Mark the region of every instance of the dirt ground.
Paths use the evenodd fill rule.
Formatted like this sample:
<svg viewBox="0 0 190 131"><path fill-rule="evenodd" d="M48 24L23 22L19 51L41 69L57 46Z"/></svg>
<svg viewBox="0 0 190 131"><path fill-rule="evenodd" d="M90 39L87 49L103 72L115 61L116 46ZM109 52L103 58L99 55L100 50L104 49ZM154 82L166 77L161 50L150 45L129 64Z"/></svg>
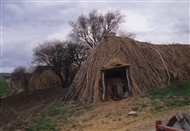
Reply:
<svg viewBox="0 0 190 131"><path fill-rule="evenodd" d="M150 100L146 98L142 98L142 100L140 96L137 97L129 98L122 100L119 101L105 102L94 105L94 110L85 113L85 114L78 118L74 118L77 122L73 124L64 126L61 131L155 131L155 121L158 120L162 120L163 124L166 125L170 118L176 114L179 110L182 112L186 112L190 114L190 105L184 106L186 107L181 107L169 108L165 107L164 110L159 111L153 110L153 106L151 106L150 101ZM137 114L135 115L128 115L128 113L132 110L136 110Z"/></svg>
<svg viewBox="0 0 190 131"><path fill-rule="evenodd" d="M57 99L59 99L63 98L64 94L65 94L66 90L52 88L48 89L38 90L27 92L23 92L1 99L0 106L0 114L1 118L0 125L0 131L15 131L17 130L22 131L26 130L24 129L29 126L34 118L39 117L39 113L54 101Z"/></svg>

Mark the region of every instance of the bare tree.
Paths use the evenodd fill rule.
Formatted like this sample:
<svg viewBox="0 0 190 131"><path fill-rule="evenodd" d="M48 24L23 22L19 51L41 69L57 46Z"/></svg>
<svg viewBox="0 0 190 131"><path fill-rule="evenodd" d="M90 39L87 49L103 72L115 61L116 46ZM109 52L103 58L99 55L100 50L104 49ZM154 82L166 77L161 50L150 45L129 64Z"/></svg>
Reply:
<svg viewBox="0 0 190 131"><path fill-rule="evenodd" d="M27 72L27 68L22 66L19 66L15 68L12 73L12 81L17 85L21 84L22 88L26 91L28 90L27 86L28 88L28 83L31 76L31 73Z"/></svg>
<svg viewBox="0 0 190 131"><path fill-rule="evenodd" d="M44 65L49 66L52 71L58 76L62 84L62 88L66 87L68 82L69 70L68 68L71 63L69 60L70 59L65 59L66 46L65 43L58 40L53 40L55 41L45 41L42 45L41 43L38 47L34 48L33 53L33 63L36 63L40 65ZM63 78L62 73L62 71L65 76L65 79Z"/></svg>
<svg viewBox="0 0 190 131"><path fill-rule="evenodd" d="M47 41L42 44L41 44L33 50L33 63L37 63L38 65L42 65L49 66L49 67L59 78L62 84L62 88L67 87L69 83L69 78L72 74L73 77L73 73L76 73L76 71L72 72L72 68L71 70L73 64L78 66L79 67L86 58L86 57L88 53L88 47L84 46L85 45L74 44L70 42L64 42L57 40L53 40L55 41Z"/></svg>
<svg viewBox="0 0 190 131"><path fill-rule="evenodd" d="M27 72L31 74L36 70L36 66L32 65L32 63L29 63L27 67L26 68Z"/></svg>
<svg viewBox="0 0 190 131"><path fill-rule="evenodd" d="M98 14L97 10L93 9L88 15L88 16L83 15L83 14L78 17L76 21L69 21L69 24L72 28L72 30L70 34L69 33L69 37L76 40L77 41L82 41L82 42L87 44L91 49L95 47L97 43L101 41L105 36L115 36L119 27L119 25L125 21L124 18L125 16L121 14L122 13L118 10L114 11L115 10L109 11L104 15L100 14Z"/></svg>
<svg viewBox="0 0 190 131"><path fill-rule="evenodd" d="M84 61L87 57L89 53L89 47L85 45L81 44L71 43L73 42L68 42L67 49L67 53L65 54L69 55L66 57L72 61L72 64L74 64L78 66L80 69L80 67Z"/></svg>
<svg viewBox="0 0 190 131"><path fill-rule="evenodd" d="M136 33L132 32L129 32L125 30L121 29L118 31L118 36L123 37L125 37L135 39L136 37Z"/></svg>

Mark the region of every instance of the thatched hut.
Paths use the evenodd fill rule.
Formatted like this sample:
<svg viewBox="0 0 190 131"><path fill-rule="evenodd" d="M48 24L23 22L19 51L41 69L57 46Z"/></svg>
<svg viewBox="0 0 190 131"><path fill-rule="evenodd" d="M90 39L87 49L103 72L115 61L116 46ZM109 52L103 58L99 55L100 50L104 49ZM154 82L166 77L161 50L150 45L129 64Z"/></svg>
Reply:
<svg viewBox="0 0 190 131"><path fill-rule="evenodd" d="M115 37L107 37L94 48L89 55L87 59L81 67L74 79L72 84L69 90L64 99L65 100L77 101L81 101L89 103L93 102L97 102L115 99L113 100L121 99L125 97L132 96L144 93L147 89L151 89L159 87L170 84L170 81L187 79L190 78L190 45L170 44L172 45L160 45L152 44L144 42L139 42L132 39L127 38Z"/></svg>
<svg viewBox="0 0 190 131"><path fill-rule="evenodd" d="M33 73L31 78L29 82L28 89L30 90L41 89L57 87L62 86L61 83L61 82L58 76L52 71L50 67L46 66L38 66L34 72ZM78 67L74 66L71 66L70 70L70 74L68 84L72 84L71 83L75 75L78 70ZM64 76L64 74L61 75ZM65 77L64 78L65 80Z"/></svg>
<svg viewBox="0 0 190 131"><path fill-rule="evenodd" d="M38 66L32 75L32 76L29 82L28 88L29 90L42 89L54 87L59 86L61 86L61 83L59 79L53 71L47 66Z"/></svg>

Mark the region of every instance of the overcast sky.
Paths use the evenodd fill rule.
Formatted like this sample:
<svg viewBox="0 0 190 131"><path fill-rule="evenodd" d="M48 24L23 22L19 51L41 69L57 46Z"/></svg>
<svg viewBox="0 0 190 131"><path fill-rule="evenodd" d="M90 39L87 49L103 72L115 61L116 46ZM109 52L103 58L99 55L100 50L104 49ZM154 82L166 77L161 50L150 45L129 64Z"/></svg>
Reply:
<svg viewBox="0 0 190 131"><path fill-rule="evenodd" d="M125 30L135 32L137 35L136 40L141 41L145 41L154 43L158 44L167 43L172 43L172 42L184 44L189 44L190 31L189 22L190 2L187 0L186 1L180 0L171 0L147 1L143 0L129 1L101 1L103 0L89 2L83 1L75 1L51 0L47 1L43 0L1 0L1 59L0 57L1 67L0 72L12 72L14 67L21 66L28 66L32 59L33 48L37 47L41 43L47 40L59 39L60 40L66 40L66 36L70 31L71 29L67 22L70 20L76 20L79 15L84 14L88 14L92 9L97 9L99 13L105 14L109 10L120 10L123 15L124 13L126 17L126 21L121 27Z"/></svg>

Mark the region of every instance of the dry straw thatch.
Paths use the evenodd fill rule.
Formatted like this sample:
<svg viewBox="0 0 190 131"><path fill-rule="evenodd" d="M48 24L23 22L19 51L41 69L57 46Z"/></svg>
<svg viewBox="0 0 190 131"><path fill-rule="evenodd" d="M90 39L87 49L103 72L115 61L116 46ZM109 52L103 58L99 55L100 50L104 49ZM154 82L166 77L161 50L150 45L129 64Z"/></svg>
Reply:
<svg viewBox="0 0 190 131"><path fill-rule="evenodd" d="M52 71L50 67L46 66L38 66L32 75L32 76L29 82L28 88L29 90L42 89L56 87L61 87L61 82L58 76ZM74 76L78 70L78 67L74 66L72 66L68 69L70 69L70 74L68 82L70 82L67 84L71 84L72 80L73 80ZM64 79L65 79L65 78L63 74L64 73L63 71L62 75Z"/></svg>
<svg viewBox="0 0 190 131"><path fill-rule="evenodd" d="M129 92L131 96L144 93L147 89L151 89L159 87L170 84L170 81L178 80L182 80L190 78L190 45L170 44L172 45L160 45L152 44L144 42L139 42L132 39L117 37L106 37L103 41L98 44L91 52L86 60L76 75L70 88L64 99L65 100L78 101L82 101L87 103L104 101L105 100L110 100L110 88L108 80L110 76L114 77L114 72L117 76L118 71L122 73L126 69L125 77ZM105 76L107 72L107 77Z"/></svg>
<svg viewBox="0 0 190 131"><path fill-rule="evenodd" d="M60 80L59 79L56 74L51 71L49 67L45 66L41 66L37 67L32 76L29 82L28 88L29 90L40 89L55 87L60 86L61 84Z"/></svg>

